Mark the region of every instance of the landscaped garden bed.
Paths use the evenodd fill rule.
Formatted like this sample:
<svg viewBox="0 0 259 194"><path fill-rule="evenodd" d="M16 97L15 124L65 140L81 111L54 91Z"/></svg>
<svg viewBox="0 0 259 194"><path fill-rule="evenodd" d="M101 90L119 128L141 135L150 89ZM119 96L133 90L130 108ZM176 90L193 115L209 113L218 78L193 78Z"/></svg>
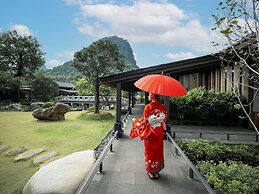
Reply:
<svg viewBox="0 0 259 194"><path fill-rule="evenodd" d="M179 140L178 144L188 157L196 166L197 168L216 192L220 194L242 194L246 193L253 194L259 194L259 145L238 145L224 144L217 141L210 142L206 140Z"/></svg>

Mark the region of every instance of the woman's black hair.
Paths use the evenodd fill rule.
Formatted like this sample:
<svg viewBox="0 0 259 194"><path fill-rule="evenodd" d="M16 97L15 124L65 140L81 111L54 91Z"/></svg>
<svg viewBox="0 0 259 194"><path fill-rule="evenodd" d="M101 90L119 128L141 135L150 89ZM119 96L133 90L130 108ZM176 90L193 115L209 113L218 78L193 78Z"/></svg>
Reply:
<svg viewBox="0 0 259 194"><path fill-rule="evenodd" d="M155 96L157 100L158 101L159 101L159 97L161 97L157 94L155 94Z"/></svg>

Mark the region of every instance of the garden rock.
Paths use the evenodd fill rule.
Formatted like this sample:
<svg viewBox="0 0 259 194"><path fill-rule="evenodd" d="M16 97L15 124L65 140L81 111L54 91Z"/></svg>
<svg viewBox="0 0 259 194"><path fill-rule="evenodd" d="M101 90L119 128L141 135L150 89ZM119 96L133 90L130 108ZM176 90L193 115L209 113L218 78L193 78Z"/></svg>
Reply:
<svg viewBox="0 0 259 194"><path fill-rule="evenodd" d="M44 102L33 102L35 103L31 103L30 106L30 110L33 111L42 107L43 103Z"/></svg>
<svg viewBox="0 0 259 194"><path fill-rule="evenodd" d="M5 107L4 109L8 110L9 111L21 111L22 109L22 105L19 103L15 103L11 104Z"/></svg>
<svg viewBox="0 0 259 194"><path fill-rule="evenodd" d="M12 156L25 152L26 150L24 147L20 146L16 148L8 151L6 153L7 156Z"/></svg>
<svg viewBox="0 0 259 194"><path fill-rule="evenodd" d="M30 179L25 186L22 193L25 194L52 193L59 193L74 194L86 175L88 174L95 161L94 154L93 150L86 150L71 154L62 158L49 163L44 166L37 171Z"/></svg>
<svg viewBox="0 0 259 194"><path fill-rule="evenodd" d="M53 151L49 152L45 154L39 156L34 159L33 158L33 163L34 165L38 165L57 155L57 152Z"/></svg>
<svg viewBox="0 0 259 194"><path fill-rule="evenodd" d="M27 151L18 155L15 159L15 161L26 160L32 157L33 156L34 156L44 151L44 149L42 148L37 148L39 149L29 150Z"/></svg>
<svg viewBox="0 0 259 194"><path fill-rule="evenodd" d="M3 152L7 150L8 148L8 146L4 145L0 145L0 152Z"/></svg>
<svg viewBox="0 0 259 194"><path fill-rule="evenodd" d="M65 118L65 112L66 114L69 110L70 112L70 106L66 104L62 103L58 103L53 106L49 108L42 108L34 110L32 114L33 117L39 120L47 120L51 121L64 120Z"/></svg>

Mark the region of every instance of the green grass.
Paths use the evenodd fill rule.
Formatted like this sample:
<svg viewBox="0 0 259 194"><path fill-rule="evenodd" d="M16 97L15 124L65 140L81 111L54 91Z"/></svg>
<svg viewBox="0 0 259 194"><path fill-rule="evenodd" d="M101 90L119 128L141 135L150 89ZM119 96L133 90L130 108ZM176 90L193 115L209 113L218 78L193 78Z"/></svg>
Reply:
<svg viewBox="0 0 259 194"><path fill-rule="evenodd" d="M104 114L105 119L109 115L109 119L99 120L93 120L93 113L77 112L70 112L65 115L66 120L62 121L47 122L45 121L38 121L32 117L31 112L0 112L0 144L9 146L9 148L14 148L18 146L23 146L27 149L45 148L47 152L52 150L57 151L59 155L67 155L81 150L94 149L112 127L114 122L114 118L109 114ZM0 156L0 183L1 193L20 193L28 180L38 168L32 165L32 159L26 161L14 162L14 157L7 157L2 153ZM99 116L95 118L100 118Z"/></svg>

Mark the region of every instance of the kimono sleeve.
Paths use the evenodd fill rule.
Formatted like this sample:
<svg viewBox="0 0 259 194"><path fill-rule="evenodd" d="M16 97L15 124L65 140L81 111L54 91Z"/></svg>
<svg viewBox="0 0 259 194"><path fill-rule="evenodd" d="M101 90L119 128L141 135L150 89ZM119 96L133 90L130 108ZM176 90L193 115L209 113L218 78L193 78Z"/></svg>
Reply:
<svg viewBox="0 0 259 194"><path fill-rule="evenodd" d="M140 140L143 140L148 138L153 133L151 127L148 122L147 119L149 117L150 113L150 107L148 106L146 106L143 113L142 117L139 119L135 119L132 124L132 127L130 133L130 138L134 138L138 136L139 136Z"/></svg>

